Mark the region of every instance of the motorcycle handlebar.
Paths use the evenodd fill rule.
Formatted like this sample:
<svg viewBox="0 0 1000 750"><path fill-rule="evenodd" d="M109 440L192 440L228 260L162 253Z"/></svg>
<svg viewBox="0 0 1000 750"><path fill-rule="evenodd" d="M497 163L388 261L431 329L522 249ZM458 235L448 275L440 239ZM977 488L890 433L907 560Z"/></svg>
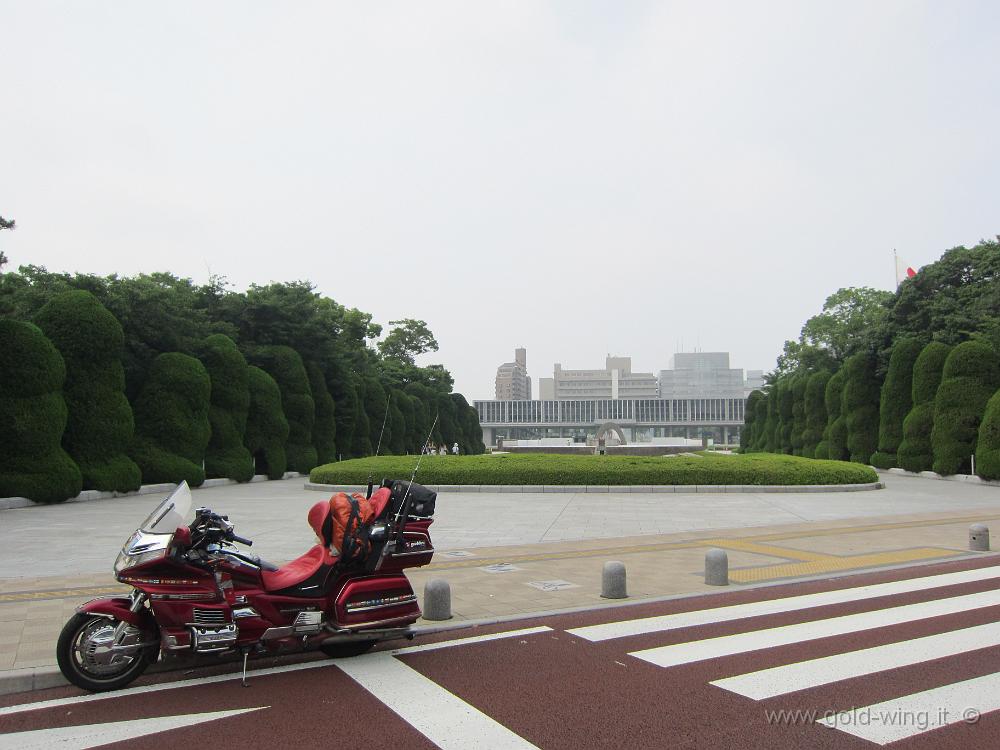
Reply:
<svg viewBox="0 0 1000 750"><path fill-rule="evenodd" d="M253 542L251 540L243 538L231 532L230 537L235 542L243 544L247 546L252 546Z"/></svg>

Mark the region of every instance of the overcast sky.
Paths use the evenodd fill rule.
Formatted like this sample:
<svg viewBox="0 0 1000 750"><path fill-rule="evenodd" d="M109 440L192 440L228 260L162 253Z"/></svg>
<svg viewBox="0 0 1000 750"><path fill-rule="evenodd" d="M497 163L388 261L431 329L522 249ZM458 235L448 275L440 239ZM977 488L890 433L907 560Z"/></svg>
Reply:
<svg viewBox="0 0 1000 750"><path fill-rule="evenodd" d="M469 2L52 2L0 0L0 215L18 220L18 231L0 236L12 267L28 262L56 270L128 275L164 270L202 282L219 273L240 289L274 280L310 279L324 295L373 314L378 323L405 316L425 319L441 345L421 363L442 362L468 398L492 398L496 367L524 345L533 381L550 376L555 362L576 370L603 367L605 354L630 355L637 372L665 369L676 350L731 351L733 367L766 370L830 293L843 286L893 287L892 249L914 266L934 261L947 248L1000 234L1000 3L992 2Z"/></svg>

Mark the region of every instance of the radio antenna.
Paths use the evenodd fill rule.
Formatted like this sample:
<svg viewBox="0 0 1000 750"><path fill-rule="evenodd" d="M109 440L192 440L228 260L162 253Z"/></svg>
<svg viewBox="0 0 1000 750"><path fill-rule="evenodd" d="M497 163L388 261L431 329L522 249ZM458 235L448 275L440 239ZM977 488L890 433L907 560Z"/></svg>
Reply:
<svg viewBox="0 0 1000 750"><path fill-rule="evenodd" d="M423 455L422 452L418 457L413 471L402 501L397 512L396 521L398 529L398 535L397 540L400 545L403 541L403 528L405 525L405 518L408 513L408 498ZM427 436L423 444L425 446L430 439L439 417L439 412L435 417ZM399 519L403 519L401 524Z"/></svg>
<svg viewBox="0 0 1000 750"><path fill-rule="evenodd" d="M389 406L391 403L391 398L392 392L389 390L383 421L375 455L374 458L378 457L386 425L389 411ZM370 499L373 491L373 484L372 480L373 474L373 466L370 470L367 485L367 491L366 498Z"/></svg>

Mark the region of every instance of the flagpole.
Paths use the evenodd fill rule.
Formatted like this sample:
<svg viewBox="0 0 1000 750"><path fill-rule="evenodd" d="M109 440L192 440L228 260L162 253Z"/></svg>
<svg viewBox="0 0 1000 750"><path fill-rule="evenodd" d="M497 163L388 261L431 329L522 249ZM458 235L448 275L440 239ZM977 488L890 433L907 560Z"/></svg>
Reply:
<svg viewBox="0 0 1000 750"><path fill-rule="evenodd" d="M899 287L898 268L898 261L897 252L895 248L893 248L893 269L895 288L897 291Z"/></svg>

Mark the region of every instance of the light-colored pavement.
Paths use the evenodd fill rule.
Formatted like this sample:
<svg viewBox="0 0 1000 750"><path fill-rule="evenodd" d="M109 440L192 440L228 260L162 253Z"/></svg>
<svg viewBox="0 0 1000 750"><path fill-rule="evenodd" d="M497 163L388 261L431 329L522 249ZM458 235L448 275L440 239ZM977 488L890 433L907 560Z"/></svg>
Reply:
<svg viewBox="0 0 1000 750"><path fill-rule="evenodd" d="M455 619L479 619L610 603L600 597L601 568L606 560L622 560L626 565L631 599L711 591L701 580L705 549L720 546L728 551L734 585L941 559L968 554L968 525L982 520L1000 530L1000 488L885 474L886 489L867 492L816 494L556 494L440 493L432 533L438 551L431 566L407 572L419 596L429 578L443 577L451 584ZM110 568L123 541L160 500L156 496L139 496L47 507L0 511L0 671L53 666L54 644L60 628L78 603L116 588ZM209 488L195 492L195 502L229 514L239 534L255 539L253 551L277 563L296 557L313 543L305 518L308 508L324 495L304 490L302 478L278 482Z"/></svg>

